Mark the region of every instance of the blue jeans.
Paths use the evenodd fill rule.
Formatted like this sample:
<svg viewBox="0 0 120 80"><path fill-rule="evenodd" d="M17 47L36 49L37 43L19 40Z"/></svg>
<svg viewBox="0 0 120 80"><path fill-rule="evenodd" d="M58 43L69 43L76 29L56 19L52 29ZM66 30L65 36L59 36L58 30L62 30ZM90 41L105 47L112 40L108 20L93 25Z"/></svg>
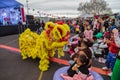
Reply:
<svg viewBox="0 0 120 80"><path fill-rule="evenodd" d="M108 53L108 54L106 62L106 66L109 68L111 68L111 72L112 71L115 63L117 54L116 54L109 52Z"/></svg>

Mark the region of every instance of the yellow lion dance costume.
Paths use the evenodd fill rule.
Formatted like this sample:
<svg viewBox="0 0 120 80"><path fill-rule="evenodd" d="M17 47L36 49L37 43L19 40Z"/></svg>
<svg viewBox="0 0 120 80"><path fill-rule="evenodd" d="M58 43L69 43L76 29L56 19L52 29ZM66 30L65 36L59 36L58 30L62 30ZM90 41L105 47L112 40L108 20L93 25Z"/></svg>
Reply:
<svg viewBox="0 0 120 80"><path fill-rule="evenodd" d="M41 71L45 71L48 70L49 66L49 62L50 64L49 59L50 57L54 57L55 51L58 50L58 57L63 56L64 56L63 47L67 42L69 37L69 34L70 30L68 25L67 24L63 24L62 22L62 24L50 22L47 22L45 26L45 30L39 35L31 31L29 30L31 29L24 30L26 31L22 33L19 38L19 43L21 54L23 59L25 59L29 57L32 57L33 59L38 58L40 58L39 67Z"/></svg>

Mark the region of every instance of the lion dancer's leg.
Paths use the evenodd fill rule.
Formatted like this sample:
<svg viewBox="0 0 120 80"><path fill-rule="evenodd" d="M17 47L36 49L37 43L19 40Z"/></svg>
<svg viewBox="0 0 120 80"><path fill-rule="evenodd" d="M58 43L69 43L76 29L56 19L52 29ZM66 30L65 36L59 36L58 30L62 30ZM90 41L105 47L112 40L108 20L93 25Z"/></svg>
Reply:
<svg viewBox="0 0 120 80"><path fill-rule="evenodd" d="M21 53L22 58L23 60L27 58L27 56L23 53Z"/></svg>
<svg viewBox="0 0 120 80"><path fill-rule="evenodd" d="M40 75L39 80L42 80L42 76L44 71L47 71L49 67L49 62L50 64L49 60L48 51L45 47L44 49L44 45L41 41L40 46L40 52L38 56L40 58L39 65L39 69L41 70L41 74Z"/></svg>
<svg viewBox="0 0 120 80"><path fill-rule="evenodd" d="M22 33L19 38L19 44L20 50L22 57L22 59L27 59L25 58L32 57L34 60L37 56L36 45L36 41L39 37L40 36L35 33L31 31L29 30L31 29L26 29L28 30L24 30L26 31Z"/></svg>
<svg viewBox="0 0 120 80"><path fill-rule="evenodd" d="M58 58L61 58L59 57L64 56L64 53L63 48L58 48Z"/></svg>
<svg viewBox="0 0 120 80"><path fill-rule="evenodd" d="M40 58L39 67L41 71L45 71L48 70L48 69L49 65L48 67L49 63L49 62L48 58L49 59L48 51L44 46L43 42L42 41L39 45L40 47L40 52L38 57Z"/></svg>

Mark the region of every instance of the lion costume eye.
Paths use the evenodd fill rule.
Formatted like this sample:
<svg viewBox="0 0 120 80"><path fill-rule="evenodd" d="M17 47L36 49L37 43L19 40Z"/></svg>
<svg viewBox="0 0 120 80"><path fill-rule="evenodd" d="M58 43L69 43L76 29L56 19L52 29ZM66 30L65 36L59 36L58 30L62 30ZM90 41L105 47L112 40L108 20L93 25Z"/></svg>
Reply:
<svg viewBox="0 0 120 80"><path fill-rule="evenodd" d="M59 36L56 30L55 35L58 36Z"/></svg>
<svg viewBox="0 0 120 80"><path fill-rule="evenodd" d="M49 27L49 29L53 29L55 25L53 22L47 22L45 26L45 30L47 30Z"/></svg>
<svg viewBox="0 0 120 80"><path fill-rule="evenodd" d="M57 30L57 26L55 26L53 30L53 35L55 40L60 40L62 37L58 29Z"/></svg>
<svg viewBox="0 0 120 80"><path fill-rule="evenodd" d="M58 32L60 32L61 35L63 35L62 30L63 29L57 28Z"/></svg>

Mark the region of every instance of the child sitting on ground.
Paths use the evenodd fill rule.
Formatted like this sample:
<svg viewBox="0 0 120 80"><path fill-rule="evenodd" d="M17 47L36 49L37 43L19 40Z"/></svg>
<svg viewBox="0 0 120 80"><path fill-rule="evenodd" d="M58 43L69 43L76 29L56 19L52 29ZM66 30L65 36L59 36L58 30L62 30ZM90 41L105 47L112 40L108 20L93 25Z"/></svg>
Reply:
<svg viewBox="0 0 120 80"><path fill-rule="evenodd" d="M103 37L102 37L98 39L97 39L95 43L93 45L93 51L96 59L97 58L98 58L98 62L102 63L106 63L105 62L104 56L108 53L105 52L105 48L107 51L108 46L107 45L104 41Z"/></svg>
<svg viewBox="0 0 120 80"><path fill-rule="evenodd" d="M69 76L73 77L75 73L76 75L79 71L84 74L88 75L89 73L88 67L86 66L87 60L86 56L82 54L80 55L79 56L74 64L69 68L67 72Z"/></svg>
<svg viewBox="0 0 120 80"><path fill-rule="evenodd" d="M75 56L79 56L77 54L79 50L82 50L84 52L83 50L85 49L86 51L90 50L92 53L92 49L89 48L93 45L93 41L92 43L89 39L84 38L84 40L82 37L82 41L80 38L81 41L77 41L79 42L77 48L75 48L75 53L70 57L73 59L68 62L71 64L75 63L74 62L74 60ZM88 53L91 57L92 55L93 54Z"/></svg>
<svg viewBox="0 0 120 80"><path fill-rule="evenodd" d="M63 74L61 75L64 79L65 80L75 80L73 79L77 80L94 80L93 77L89 72L87 65L88 61L87 63L88 60L86 59L88 59L84 54L80 54L77 59L75 63L72 65L70 67L67 71L67 74ZM88 79L88 78L89 78L90 79Z"/></svg>

